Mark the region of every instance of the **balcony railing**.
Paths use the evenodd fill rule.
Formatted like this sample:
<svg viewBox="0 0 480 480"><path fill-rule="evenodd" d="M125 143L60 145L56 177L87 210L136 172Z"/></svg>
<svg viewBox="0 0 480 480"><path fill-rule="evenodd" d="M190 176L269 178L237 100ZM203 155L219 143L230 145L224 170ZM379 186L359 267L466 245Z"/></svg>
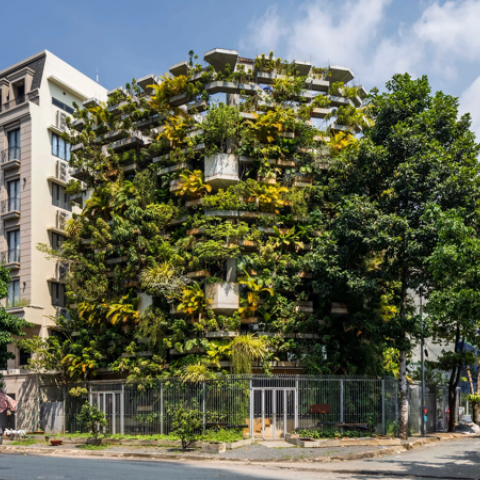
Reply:
<svg viewBox="0 0 480 480"><path fill-rule="evenodd" d="M20 261L20 251L16 249L12 249L7 251L1 252L1 262L4 263L8 264L15 263L19 263Z"/></svg>
<svg viewBox="0 0 480 480"><path fill-rule="evenodd" d="M2 105L0 105L0 111L7 111L13 107L24 103L27 101L27 95L23 95L6 102Z"/></svg>
<svg viewBox="0 0 480 480"><path fill-rule="evenodd" d="M16 146L11 146L1 152L1 161L2 163L6 163L11 161L16 160L20 161L21 152L20 147Z"/></svg>
<svg viewBox="0 0 480 480"><path fill-rule="evenodd" d="M1 205L1 213L3 214L14 211L20 211L20 198L15 197L6 200L2 200Z"/></svg>

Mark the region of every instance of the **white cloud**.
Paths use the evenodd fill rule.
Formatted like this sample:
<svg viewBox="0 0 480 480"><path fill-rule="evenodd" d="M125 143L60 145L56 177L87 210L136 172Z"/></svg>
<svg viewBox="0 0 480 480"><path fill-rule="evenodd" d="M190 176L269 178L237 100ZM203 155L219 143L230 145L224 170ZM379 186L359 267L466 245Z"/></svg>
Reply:
<svg viewBox="0 0 480 480"><path fill-rule="evenodd" d="M267 9L264 15L259 18L254 18L247 28L247 36L240 41L240 45L241 49L248 49L252 47L262 52L268 52L276 49L281 38L285 35L286 31L283 25L283 21L277 13L277 5L270 5Z"/></svg>
<svg viewBox="0 0 480 480"><path fill-rule="evenodd" d="M394 1L400 4L401 0L349 0L342 2L317 2L307 1L299 6L296 15L282 16L281 11L276 5L270 6L262 17L254 19L248 28L248 36L240 43L256 53L279 49L290 58L309 60L322 67L328 63L348 65L370 85L380 85L393 74L408 71L413 74L439 72L447 79L454 79L458 74L458 61L474 62L480 59L480 37L479 32L480 0L468 0L448 1L442 4L438 0L428 4L418 19L408 26L399 22L389 32L385 32L386 20L392 25L392 19L387 19L388 6Z"/></svg>
<svg viewBox="0 0 480 480"><path fill-rule="evenodd" d="M477 141L480 141L480 77L478 77L461 95L459 100L460 104L460 108L459 109L461 114L465 113L470 112L472 117L472 130L476 133L477 137Z"/></svg>

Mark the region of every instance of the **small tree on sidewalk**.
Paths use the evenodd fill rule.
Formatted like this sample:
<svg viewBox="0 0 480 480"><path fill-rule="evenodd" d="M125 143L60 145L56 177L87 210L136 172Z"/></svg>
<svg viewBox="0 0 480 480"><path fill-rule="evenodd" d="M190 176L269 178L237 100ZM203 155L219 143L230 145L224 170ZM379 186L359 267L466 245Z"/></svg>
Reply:
<svg viewBox="0 0 480 480"><path fill-rule="evenodd" d="M197 440L201 432L202 422L196 410L188 410L185 406L183 401L173 413L172 429L173 428L172 433L178 436L182 443L183 450L185 450Z"/></svg>

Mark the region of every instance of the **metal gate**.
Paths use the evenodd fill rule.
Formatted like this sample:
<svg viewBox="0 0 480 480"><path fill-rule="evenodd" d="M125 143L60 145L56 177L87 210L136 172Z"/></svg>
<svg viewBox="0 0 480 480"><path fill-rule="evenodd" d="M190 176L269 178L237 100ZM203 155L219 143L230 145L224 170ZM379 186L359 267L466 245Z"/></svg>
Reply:
<svg viewBox="0 0 480 480"><path fill-rule="evenodd" d="M297 390L294 388L252 388L253 401L251 404L251 421L250 430L255 438L270 439L284 438L285 434L291 432L296 428L298 423L297 398Z"/></svg>
<svg viewBox="0 0 480 480"><path fill-rule="evenodd" d="M90 396L90 405L96 405L100 411L104 412L107 423L105 430L110 434L123 433L122 423L123 419L123 411L122 392L118 392L112 391L113 392L91 393Z"/></svg>

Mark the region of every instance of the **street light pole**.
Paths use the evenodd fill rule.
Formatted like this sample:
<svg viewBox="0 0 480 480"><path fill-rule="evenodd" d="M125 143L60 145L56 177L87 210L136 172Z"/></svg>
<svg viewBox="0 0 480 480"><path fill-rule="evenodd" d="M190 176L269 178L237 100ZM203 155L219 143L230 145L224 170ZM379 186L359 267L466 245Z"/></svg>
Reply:
<svg viewBox="0 0 480 480"><path fill-rule="evenodd" d="M423 290L421 287L420 292L420 311L421 333L421 381L422 397L422 401L421 420L422 418L421 427L421 432L424 437L426 433L427 413L425 397L425 368L424 359L425 345L424 336L423 313L423 309L422 300Z"/></svg>

